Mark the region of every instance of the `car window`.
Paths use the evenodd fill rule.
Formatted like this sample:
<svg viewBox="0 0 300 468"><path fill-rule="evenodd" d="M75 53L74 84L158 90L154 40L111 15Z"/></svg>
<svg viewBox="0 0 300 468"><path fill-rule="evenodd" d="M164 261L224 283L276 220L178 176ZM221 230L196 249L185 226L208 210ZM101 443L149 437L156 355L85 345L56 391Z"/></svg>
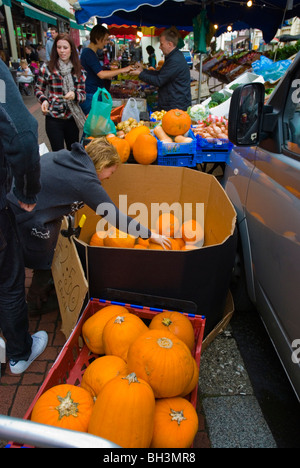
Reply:
<svg viewBox="0 0 300 468"><path fill-rule="evenodd" d="M292 81L285 108L284 113L283 119L284 127L284 144L285 148L294 153L300 156L300 69Z"/></svg>

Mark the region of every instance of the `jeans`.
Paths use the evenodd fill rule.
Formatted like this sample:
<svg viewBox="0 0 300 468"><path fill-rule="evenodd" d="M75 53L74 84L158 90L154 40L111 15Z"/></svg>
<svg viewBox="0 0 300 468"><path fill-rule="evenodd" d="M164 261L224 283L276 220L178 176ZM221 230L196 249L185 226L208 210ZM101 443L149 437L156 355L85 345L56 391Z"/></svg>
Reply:
<svg viewBox="0 0 300 468"><path fill-rule="evenodd" d="M7 358L15 360L27 360L31 354L32 338L28 331L29 326L27 306L25 298L25 271L22 250L17 233L17 229L14 215L10 208L7 206L0 211L0 327L6 340L6 344Z"/></svg>
<svg viewBox="0 0 300 468"><path fill-rule="evenodd" d="M72 150L71 149L72 144L79 141L79 130L75 121L73 117L69 119L63 119L55 118L50 116L46 116L46 132L50 142L51 146L53 152L64 149L65 142L68 150Z"/></svg>

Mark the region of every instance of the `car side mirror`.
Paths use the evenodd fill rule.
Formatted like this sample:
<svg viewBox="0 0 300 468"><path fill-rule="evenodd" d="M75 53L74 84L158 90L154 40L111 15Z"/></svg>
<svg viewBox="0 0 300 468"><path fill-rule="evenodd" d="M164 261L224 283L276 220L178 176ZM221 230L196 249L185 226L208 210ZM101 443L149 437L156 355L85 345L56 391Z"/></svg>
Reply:
<svg viewBox="0 0 300 468"><path fill-rule="evenodd" d="M258 144L261 138L261 125L263 113L265 89L263 83L252 83L250 84L242 85L234 90L231 100L228 122L228 137L231 142L238 146L252 146Z"/></svg>

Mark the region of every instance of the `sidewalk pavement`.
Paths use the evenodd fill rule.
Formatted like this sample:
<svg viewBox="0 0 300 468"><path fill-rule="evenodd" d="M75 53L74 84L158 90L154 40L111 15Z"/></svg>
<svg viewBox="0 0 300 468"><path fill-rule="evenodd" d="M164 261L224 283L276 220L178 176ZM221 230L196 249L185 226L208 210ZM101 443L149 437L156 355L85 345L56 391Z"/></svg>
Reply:
<svg viewBox="0 0 300 468"><path fill-rule="evenodd" d="M197 409L199 421L199 428L194 441L194 448L276 448L275 442L254 395L250 381L236 343L231 333L229 324L228 328L215 339L202 354L200 364L200 372ZM35 395L57 357L65 342L65 337L60 330L61 324L59 311L34 318L30 318L30 333L45 329L49 335L49 344L44 352L28 369L23 375L17 376L11 374L8 367L1 379L0 392L0 413L22 419ZM24 101L29 110L37 120L39 125L39 144L45 143L50 151L50 145L45 130L44 117L34 96L23 96ZM27 269L25 287L29 287L33 271Z"/></svg>

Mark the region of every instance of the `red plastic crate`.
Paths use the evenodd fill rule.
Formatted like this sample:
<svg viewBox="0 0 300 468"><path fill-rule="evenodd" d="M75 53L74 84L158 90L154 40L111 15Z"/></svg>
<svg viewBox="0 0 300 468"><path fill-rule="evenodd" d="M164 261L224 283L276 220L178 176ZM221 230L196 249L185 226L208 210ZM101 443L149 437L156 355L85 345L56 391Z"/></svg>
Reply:
<svg viewBox="0 0 300 468"><path fill-rule="evenodd" d="M91 352L86 345L82 337L82 326L87 319L102 308L108 305L121 305L142 319L144 319L147 326L153 317L164 310L160 309L128 304L120 302L97 299L91 299L88 304L74 329L49 372L47 377L34 398L23 419L30 420L31 414L34 406L39 397L46 391L53 386L65 383L76 385L80 385L83 374L90 363L99 356ZM195 335L195 345L192 353L200 369L200 362L201 352L205 323L205 317L186 313L182 313L187 316L192 323ZM187 397L196 409L198 384L193 391ZM11 448L18 447L12 443Z"/></svg>

